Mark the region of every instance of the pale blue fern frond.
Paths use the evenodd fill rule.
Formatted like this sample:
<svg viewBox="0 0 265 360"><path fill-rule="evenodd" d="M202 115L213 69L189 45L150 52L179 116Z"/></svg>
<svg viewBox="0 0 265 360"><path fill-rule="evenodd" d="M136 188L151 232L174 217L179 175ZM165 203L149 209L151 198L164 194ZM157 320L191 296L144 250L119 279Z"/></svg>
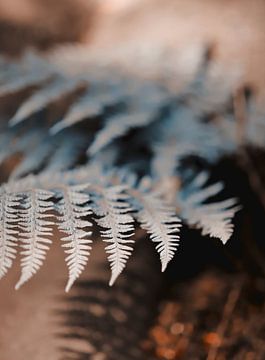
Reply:
<svg viewBox="0 0 265 360"><path fill-rule="evenodd" d="M160 256L162 273L165 270L168 264L173 257L177 249L179 242L179 233L181 225L180 219L176 215L175 209L171 206L154 192L150 191L141 191L134 189L130 189L129 193L131 196L132 206L135 212L134 213L135 218L139 222L141 227L147 231L150 236L150 238L156 245L156 249Z"/></svg>
<svg viewBox="0 0 265 360"><path fill-rule="evenodd" d="M63 134L60 136L54 137L53 152L53 156L49 158L49 160L43 170L43 171L52 173L53 172L58 172L63 171L69 169L75 165L78 161L79 157L83 154L87 147L88 137L84 134L80 134L72 132L67 134Z"/></svg>
<svg viewBox="0 0 265 360"><path fill-rule="evenodd" d="M51 78L55 73L55 69L49 64L34 53L29 52L18 62L6 62L5 70L0 74L0 96L5 96L25 89L30 87L39 85L44 82Z"/></svg>
<svg viewBox="0 0 265 360"><path fill-rule="evenodd" d="M192 165L191 170L194 182L187 182L183 168L186 160L191 163L195 160L210 166L226 155L236 153L239 144L236 135L237 123L232 115L229 88L217 94L209 86L208 62L203 61L193 79L177 92L171 84L178 79L165 77L153 79L123 71L112 66L88 62L83 66L66 66L67 58L60 54L60 61L55 61L53 56L27 55L19 62L3 62L5 71L0 72L0 96L28 89L30 95L18 109L7 125L6 115L0 123L0 162L9 176L8 182L1 187L0 202L0 219L2 226L0 241L0 272L3 276L11 266L16 253L15 247L20 241L22 250L22 273L17 288L37 272L45 259L50 243L50 232L51 222L61 230L69 276L67 292L87 266L93 238L92 227L97 225L106 247L112 273L110 281L111 286L124 268L133 251L134 230L137 225L146 231L155 244L163 272L175 254L179 244L182 219L191 226L199 227L204 234L217 237L225 244L233 232L232 218L238 209L237 201L233 199L217 201L215 197L220 195L223 185L219 183L208 185L208 174L202 173L198 177ZM246 143L262 143L263 120L255 120L246 133ZM59 116L56 107L49 106L69 96L69 104L60 103ZM14 154L19 156L9 169L5 166ZM165 187L171 180L181 186ZM45 111L49 107L48 119L44 118Z"/></svg>
<svg viewBox="0 0 265 360"><path fill-rule="evenodd" d="M115 87L103 86L99 89L94 89L89 86L89 89L79 98L75 102L69 109L62 120L56 123L50 130L51 133L54 134L64 129L77 124L87 118L89 119L94 118L102 114L105 108L116 105L123 100L125 96L123 88Z"/></svg>
<svg viewBox="0 0 265 360"><path fill-rule="evenodd" d="M17 166L13 170L10 174L10 178L17 178L28 174L32 172L33 174L37 170L41 168L52 153L56 144L51 139L43 138L45 139L39 138L40 143L34 148L33 145L30 150L24 153L24 156ZM28 145L27 148L28 150Z"/></svg>
<svg viewBox="0 0 265 360"><path fill-rule="evenodd" d="M22 271L21 276L15 288L17 289L31 278L41 267L46 257L47 252L51 243L52 229L53 221L46 219L52 216L48 213L54 208L53 204L50 200L54 194L48 191L35 189L32 190L24 194L24 198L19 211L19 217L20 221L19 225L22 231L20 233L20 239L22 243L21 248L22 248L21 253L22 257L21 264Z"/></svg>
<svg viewBox="0 0 265 360"><path fill-rule="evenodd" d="M167 104L170 100L167 92L162 89L154 87L136 89L137 93L130 97L133 99L128 103L126 112L118 113L107 119L105 125L97 134L93 142L89 148L88 153L94 155L113 141L127 134L131 129L144 127L155 121L162 107L165 106L165 101ZM148 92L148 97L144 94Z"/></svg>
<svg viewBox="0 0 265 360"><path fill-rule="evenodd" d="M69 278L66 287L66 291L68 292L74 282L81 274L87 264L90 253L92 240L90 238L92 234L91 230L92 223L87 220L87 216L91 214L91 208L89 204L89 195L83 192L87 185L75 185L77 186L62 187L58 193L61 198L57 206L57 209L60 215L58 216L59 226L59 230L68 235L62 237L62 241L64 242L63 246L67 255L66 262L69 269Z"/></svg>
<svg viewBox="0 0 265 360"><path fill-rule="evenodd" d="M9 194L6 190L5 186L2 186L0 190L0 254L0 278L2 278L8 271L11 267L16 256L17 239L18 231L17 229L19 221L19 216L15 207L19 206L21 199L18 194Z"/></svg>
<svg viewBox="0 0 265 360"><path fill-rule="evenodd" d="M112 285L120 274L126 265L126 263L133 250L131 244L135 242L132 238L134 231L134 220L130 214L131 208L128 202L128 195L123 192L124 187L120 186L114 186L109 188L103 189L95 186L92 197L93 206L93 210L97 216L95 220L102 230L100 230L103 241L107 242L106 250L110 264L112 275L109 284Z"/></svg>
<svg viewBox="0 0 265 360"><path fill-rule="evenodd" d="M218 238L225 244L229 239L233 232L233 227L232 220L236 212L241 209L236 198L232 198L220 201L215 201L212 203L204 203L210 198L220 193L223 188L223 184L221 182L206 186L205 185L209 177L207 173L203 172L197 175L190 185L187 185L177 198L177 203L180 208L180 212L181 216L189 225L194 226L202 230L202 234Z"/></svg>
<svg viewBox="0 0 265 360"><path fill-rule="evenodd" d="M38 112L51 103L54 102L64 96L73 92L82 86L84 82L81 78L75 78L71 79L62 77L58 77L50 82L40 89L35 92L19 107L14 116L10 119L9 124L13 126L24 121L32 115L37 112Z"/></svg>

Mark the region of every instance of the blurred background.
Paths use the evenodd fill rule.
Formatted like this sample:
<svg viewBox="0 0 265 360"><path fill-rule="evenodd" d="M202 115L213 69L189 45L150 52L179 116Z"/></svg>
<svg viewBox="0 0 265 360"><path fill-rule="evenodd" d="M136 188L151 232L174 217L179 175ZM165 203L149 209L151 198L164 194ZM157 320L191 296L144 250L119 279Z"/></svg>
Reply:
<svg viewBox="0 0 265 360"><path fill-rule="evenodd" d="M228 195L235 194L241 199L245 209L236 220L237 232L224 250L219 242L201 238L198 232L184 229L186 242L182 247L181 254L171 265L163 278L153 250L148 248L140 251L121 280L114 289L108 289L102 247L98 244L90 262L89 272L69 296L63 293L63 284L66 277L66 270L58 243L53 249L39 275L17 293L12 289L18 272L18 263L0 285L0 360L37 360L78 359L107 360L197 359L218 360L232 359L261 360L265 358L265 267L263 226L264 222L264 194L257 194L249 181L249 167L241 167L233 158L222 162L212 169L214 177L226 180ZM224 76L232 72L239 76L243 85L251 89L262 103L265 93L265 2L260 0L58 0L0 0L0 53L17 58L26 48L31 47L47 52L58 45L76 43L84 45L91 54L108 54L131 67L135 66L140 50L147 49L152 54L166 54L165 59L185 73L191 71L198 53L203 46L211 46L215 62L221 67ZM264 184L264 153L252 153L256 169ZM153 72L158 74L163 64L149 62L145 67L153 67ZM76 334L76 327L83 328L82 336ZM146 265L147 260L155 263L151 268ZM128 329L132 329L128 336L124 337ZM147 266L144 276L142 269Z"/></svg>
<svg viewBox="0 0 265 360"><path fill-rule="evenodd" d="M201 44L214 44L217 60L239 69L243 74L246 81L255 84L259 89L264 86L265 72L263 64L265 53L265 34L264 27L265 5L263 0L254 0L250 2L246 0L203 0L189 0L185 1L177 0L104 0L59 0L55 2L44 0L0 0L0 37L1 51L8 51L14 54L19 52L26 46L37 46L42 49L46 49L56 43L69 42L82 42L93 49L104 48L114 52L123 46L135 47L135 51L144 46L165 50L170 53L171 57L187 56L187 61Z"/></svg>

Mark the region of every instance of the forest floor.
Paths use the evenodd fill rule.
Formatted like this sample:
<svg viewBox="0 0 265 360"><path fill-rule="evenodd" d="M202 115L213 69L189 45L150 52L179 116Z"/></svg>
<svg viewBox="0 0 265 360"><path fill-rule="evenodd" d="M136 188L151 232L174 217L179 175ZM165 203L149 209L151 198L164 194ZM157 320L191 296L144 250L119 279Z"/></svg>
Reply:
<svg viewBox="0 0 265 360"><path fill-rule="evenodd" d="M159 307L159 311L154 325L149 332L149 339L143 342L142 346L148 351L154 353L158 359L170 360L179 359L196 359L219 360L231 359L246 360L264 360L265 348L265 283L263 277L252 279L243 274L230 275L218 272L207 271L190 280L174 286L171 290L168 299L162 301Z"/></svg>

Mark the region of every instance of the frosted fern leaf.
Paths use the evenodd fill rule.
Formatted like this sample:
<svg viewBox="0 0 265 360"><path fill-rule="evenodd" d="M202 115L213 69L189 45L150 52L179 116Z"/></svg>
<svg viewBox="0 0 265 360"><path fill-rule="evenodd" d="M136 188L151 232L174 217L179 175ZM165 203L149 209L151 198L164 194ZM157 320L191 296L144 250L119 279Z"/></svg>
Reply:
<svg viewBox="0 0 265 360"><path fill-rule="evenodd" d="M43 127L35 128L34 127L29 129L23 134L16 130L10 129L5 132L3 138L4 139L0 138L1 143L0 148L0 164L13 155L17 153L23 153L25 156L27 153L31 154L31 150L39 143L43 141L45 135Z"/></svg>
<svg viewBox="0 0 265 360"><path fill-rule="evenodd" d="M126 263L131 254L133 249L130 244L134 243L134 239L130 239L134 233L133 217L129 213L131 209L128 202L128 195L123 193L124 188L120 186L117 186L105 189L96 188L92 199L94 206L93 210L97 216L96 221L98 225L102 228L101 235L103 238L108 244L105 249L108 254L108 259L110 263L112 274L109 284L112 285L120 274L126 265Z"/></svg>
<svg viewBox="0 0 265 360"><path fill-rule="evenodd" d="M21 263L22 273L20 278L15 288L17 289L27 281L38 271L46 257L46 254L49 249L49 245L51 244L51 240L48 238L52 236L51 226L54 223L46 218L51 217L49 213L53 208L53 204L50 200L54 193L36 189L26 193L19 211L20 223L20 228L22 229L22 233L20 234L22 243L21 247L22 249L21 253L22 257Z"/></svg>
<svg viewBox="0 0 265 360"><path fill-rule="evenodd" d="M202 235L208 235L219 238L224 244L229 240L233 232L233 228L232 219L234 215L240 208L237 204L237 200L233 198L222 201L215 202L210 204L205 204L204 202L221 191L224 186L220 183L216 183L207 187L200 189L208 180L208 174L204 172L196 176L192 183L184 189L184 191L178 197L177 202L180 208L182 218L186 220L189 225L202 229Z"/></svg>
<svg viewBox="0 0 265 360"><path fill-rule="evenodd" d="M75 165L79 157L87 147L87 137L84 133L83 135L76 133L72 132L67 134L63 134L60 138L59 144L55 147L53 155L49 160L47 164L44 168L44 171L49 172L58 172L66 170L70 168Z"/></svg>
<svg viewBox="0 0 265 360"><path fill-rule="evenodd" d="M86 229L91 228L92 223L85 219L89 215L91 214L91 208L89 204L89 196L81 191L87 187L87 185L76 185L78 186L66 187L61 190L61 200L60 200L57 208L60 215L58 218L59 222L59 229L63 232L67 234L67 236L62 237L62 241L65 242L62 246L66 249L65 252L67 254L66 261L69 271L69 279L66 288L67 293L74 282L81 274L87 264L90 253L92 240L86 238L92 236L92 232Z"/></svg>
<svg viewBox="0 0 265 360"><path fill-rule="evenodd" d="M127 134L131 129L139 127L143 127L147 125L155 120L158 113L166 98L165 93L157 89L157 93L153 90L154 94L151 93L149 98L145 98L143 93L142 96L144 97L140 99L134 99L130 105L133 109L129 109L129 113L124 113L115 115L109 118L106 123L102 130L99 131L95 139L88 150L89 154L95 154L110 143L116 139L122 136Z"/></svg>
<svg viewBox="0 0 265 360"><path fill-rule="evenodd" d="M165 270L168 264L173 257L177 248L179 241L179 237L178 233L181 227L180 220L175 214L175 211L164 201L156 193L150 192L141 192L134 189L130 189L129 192L131 195L132 206L135 211L134 215L136 219L140 224L142 228L146 230L150 235L151 240L155 243L157 243L156 248L160 256L162 273Z"/></svg>
<svg viewBox="0 0 265 360"><path fill-rule="evenodd" d="M17 229L19 218L17 211L13 208L19 205L20 201L20 197L16 194L9 194L5 192L5 188L1 188L0 207L0 279L6 274L9 268L11 268L13 261L16 257L17 235L18 233Z"/></svg>
<svg viewBox="0 0 265 360"><path fill-rule="evenodd" d="M55 145L54 142L49 139L45 138L32 152L33 149L31 149L31 152L23 158L19 164L13 170L10 175L10 178L14 178L14 179L27 174L34 171L39 168L44 164L46 159L51 155Z"/></svg>
<svg viewBox="0 0 265 360"><path fill-rule="evenodd" d="M6 91L14 92L38 85L38 90L32 90L32 95L19 108L10 123L15 126L8 128L5 119L0 121L0 161L4 162L14 154L19 154L19 163L5 174L10 177L8 183L1 188L1 213L2 231L0 247L2 274L6 273L13 261L18 237L21 242L23 252L22 276L17 286L28 280L41 266L49 246L49 216L55 213L58 220L56 225L64 234L62 238L69 275L69 280L66 287L67 292L84 270L89 259L92 239L92 221L98 225L102 238L107 244L106 249L112 272L110 282L111 286L122 271L133 250L134 221L149 234L160 256L163 271L176 252L179 242L180 222L178 215L191 225L201 227L204 233L219 237L225 243L232 232L231 220L237 208L234 198L209 204L207 199L221 191L221 185L205 186L208 177L204 175L197 178L194 184L184 185L181 190L174 188L171 194L158 193L157 189L169 179L178 177L180 184L184 178L180 164L192 155L212 164L223 155L237 150L237 139L227 134L234 134L236 127L234 119L229 123L230 128L220 126L210 112L217 108L220 116L229 111L229 103L224 104L224 96L207 106L208 89L201 90L205 85L206 66L197 73L197 79L177 93L167 85L166 77L159 81L133 76L118 69L114 72L111 66L101 67L96 63L87 62L84 67L66 66L66 57L60 55L55 63L53 57L24 59L16 64L5 62L6 71L0 72L2 91L7 84ZM38 112L71 93L71 104L64 107L59 118L56 113L47 123ZM141 180L151 175L153 179L146 188ZM46 230L41 235L36 233L39 222ZM165 199L173 196L175 201L170 206ZM116 172L126 168L124 179ZM42 199L46 192L54 194L52 198ZM32 200L33 194L40 196L38 202ZM76 93L81 87L84 92L81 96ZM135 172L128 181L128 171ZM28 224L29 218L34 224ZM222 110L217 105L222 103Z"/></svg>
<svg viewBox="0 0 265 360"><path fill-rule="evenodd" d="M112 106L116 104L124 98L124 93L123 95L122 89L103 89L103 91L98 90L98 92L90 89L71 106L62 120L56 123L50 130L52 134L54 134L83 120L86 118L93 118L101 114L106 106Z"/></svg>
<svg viewBox="0 0 265 360"><path fill-rule="evenodd" d="M192 108L179 106L169 117L162 122L157 124L152 130L152 141L151 143L154 156L152 160L152 174L157 177L162 176L171 176L175 174L178 169L181 160L187 156L187 154L192 155L199 156L205 159L210 163L214 163L221 155L232 153L235 149L235 144L229 137L225 138L219 129L211 124L200 121L197 117Z"/></svg>
<svg viewBox="0 0 265 360"><path fill-rule="evenodd" d="M83 80L74 78L74 79L58 78L49 83L44 87L37 91L28 99L21 105L13 117L10 121L10 125L15 125L25 120L33 114L39 111L49 104L61 98L61 97L74 91L83 84Z"/></svg>
<svg viewBox="0 0 265 360"><path fill-rule="evenodd" d="M36 55L31 53L27 53L22 60L22 63L17 63L13 64L7 63L7 69L0 76L0 96L5 96L11 93L17 92L31 86L38 85L52 77L55 71L49 64Z"/></svg>

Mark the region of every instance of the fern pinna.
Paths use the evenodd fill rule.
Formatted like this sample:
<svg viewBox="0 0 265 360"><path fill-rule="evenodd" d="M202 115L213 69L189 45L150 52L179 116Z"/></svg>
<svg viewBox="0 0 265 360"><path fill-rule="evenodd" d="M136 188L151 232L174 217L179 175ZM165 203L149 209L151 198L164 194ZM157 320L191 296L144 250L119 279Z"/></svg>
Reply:
<svg viewBox="0 0 265 360"><path fill-rule="evenodd" d="M210 200L222 191L223 185L219 183L211 184L208 173L200 170L193 159L200 159L205 165L213 163L223 156L236 153L245 145L265 146L265 125L262 113L252 102L247 110L250 120L244 124L244 136L238 139L238 122L234 115L231 104L232 86L220 86L219 92L209 86L208 71L212 64L203 58L194 78L177 90L171 87L166 76L162 79L147 79L124 70L117 71L112 63L103 64L87 61L86 70L78 65L80 61L70 47L64 59L57 56L60 52L47 56L29 53L17 62L2 61L0 76L0 96L9 99L20 93L28 96L12 114L2 113L1 124L0 160L4 182L0 189L0 276L5 276L19 250L21 254L21 277L16 286L18 288L32 277L41 267L52 242L52 230L55 224L62 234L61 238L69 271L68 290L86 267L92 246L94 228L98 228L106 247L112 273L110 281L111 286L124 268L132 252L135 239L136 224L148 233L160 256L163 272L176 252L179 242L182 221L201 229L203 234L218 238L225 244L232 235L233 228L232 219L239 207L235 199ZM56 104L68 96L67 101L59 118L53 109Z"/></svg>

